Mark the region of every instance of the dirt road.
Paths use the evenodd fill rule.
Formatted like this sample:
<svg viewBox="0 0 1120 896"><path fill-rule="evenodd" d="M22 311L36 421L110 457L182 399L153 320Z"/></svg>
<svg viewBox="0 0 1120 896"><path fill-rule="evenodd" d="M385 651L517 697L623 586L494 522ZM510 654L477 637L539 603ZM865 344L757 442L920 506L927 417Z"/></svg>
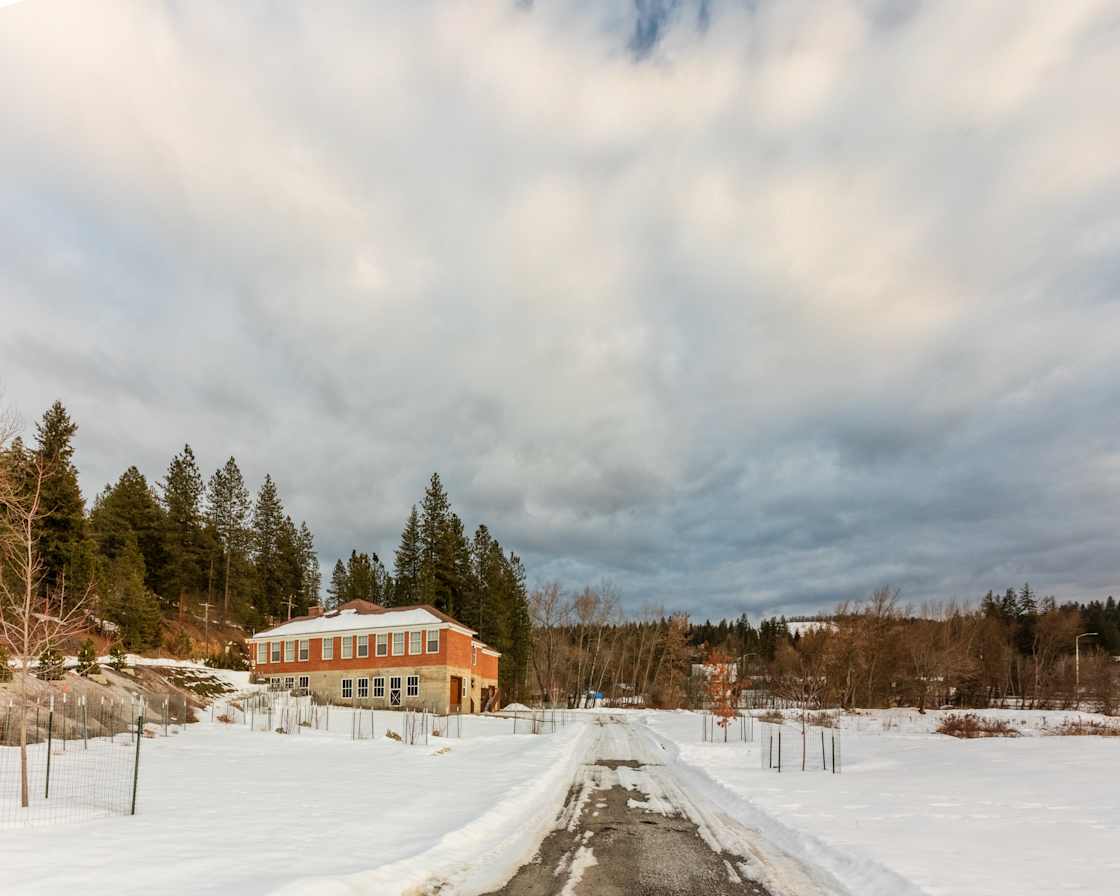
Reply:
<svg viewBox="0 0 1120 896"><path fill-rule="evenodd" d="M597 744L576 778L555 831L546 837L533 860L521 868L507 885L490 896L745 896L771 896L767 890L746 878L746 859L717 849L702 837L699 826L690 819L683 794L666 777L661 749L648 735L616 718L604 717L598 720Z"/></svg>

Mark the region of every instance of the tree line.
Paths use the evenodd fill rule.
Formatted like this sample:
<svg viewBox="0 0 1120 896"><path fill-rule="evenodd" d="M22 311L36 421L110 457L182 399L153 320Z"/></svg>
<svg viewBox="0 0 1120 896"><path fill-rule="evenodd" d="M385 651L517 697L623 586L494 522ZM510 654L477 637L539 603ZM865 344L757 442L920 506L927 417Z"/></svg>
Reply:
<svg viewBox="0 0 1120 896"><path fill-rule="evenodd" d="M50 473L42 478L42 513L37 520L34 534L43 569L36 586L43 594L91 594L90 612L116 626L122 644L131 651L160 647L162 618L209 605L208 618L251 626L289 611L302 612L319 597L320 575L312 532L304 521L297 525L284 508L276 482L267 474L253 498L233 456L205 481L189 443L169 460L165 475L154 485L133 465L98 493L88 511L79 485L73 443L78 428L60 401L54 403L36 424L34 444L28 446L17 435L0 454L0 461L17 492L24 491L40 465Z"/></svg>

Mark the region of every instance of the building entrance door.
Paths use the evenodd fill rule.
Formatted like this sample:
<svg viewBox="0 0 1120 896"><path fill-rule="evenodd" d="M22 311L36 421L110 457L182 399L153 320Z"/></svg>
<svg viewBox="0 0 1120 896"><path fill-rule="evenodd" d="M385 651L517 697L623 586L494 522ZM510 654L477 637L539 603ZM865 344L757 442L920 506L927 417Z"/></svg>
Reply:
<svg viewBox="0 0 1120 896"><path fill-rule="evenodd" d="M462 693L463 689L462 684L462 678L459 676L450 676L450 705L453 710L457 711L461 706Z"/></svg>

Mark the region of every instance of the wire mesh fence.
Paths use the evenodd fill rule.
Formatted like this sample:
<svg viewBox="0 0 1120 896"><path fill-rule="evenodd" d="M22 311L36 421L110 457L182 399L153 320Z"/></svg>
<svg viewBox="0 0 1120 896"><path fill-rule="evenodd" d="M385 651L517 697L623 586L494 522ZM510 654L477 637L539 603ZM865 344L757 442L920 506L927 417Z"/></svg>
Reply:
<svg viewBox="0 0 1120 896"><path fill-rule="evenodd" d="M78 821L108 815L136 813L140 744L143 739L144 701L113 700L93 706L84 696L61 700L51 697L36 705L22 708L11 700L0 718L0 829ZM22 728L26 745L19 747Z"/></svg>

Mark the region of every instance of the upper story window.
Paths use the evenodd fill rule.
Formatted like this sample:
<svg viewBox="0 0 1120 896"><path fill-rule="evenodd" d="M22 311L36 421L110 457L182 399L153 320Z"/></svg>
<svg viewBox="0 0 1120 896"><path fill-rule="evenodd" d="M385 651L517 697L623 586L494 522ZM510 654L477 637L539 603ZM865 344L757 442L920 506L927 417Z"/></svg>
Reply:
<svg viewBox="0 0 1120 896"><path fill-rule="evenodd" d="M262 664L267 663L268 646L267 642L259 642L257 645L257 653L256 660L258 664Z"/></svg>
<svg viewBox="0 0 1120 896"><path fill-rule="evenodd" d="M284 641L284 656L285 662L291 662L295 660L295 641Z"/></svg>
<svg viewBox="0 0 1120 896"><path fill-rule="evenodd" d="M369 635L359 635L357 638L357 654L361 659L369 656Z"/></svg>
<svg viewBox="0 0 1120 896"><path fill-rule="evenodd" d="M388 634L376 634L376 655L380 657L388 655Z"/></svg>
<svg viewBox="0 0 1120 896"><path fill-rule="evenodd" d="M392 654L395 656L399 656L404 654L404 646L405 642L404 637L404 632L392 632L393 645Z"/></svg>
<svg viewBox="0 0 1120 896"><path fill-rule="evenodd" d="M341 659L348 659L352 658L353 652L353 638L350 636L346 636L341 639Z"/></svg>
<svg viewBox="0 0 1120 896"><path fill-rule="evenodd" d="M423 632L419 631L413 631L409 633L409 653L413 655L421 654L422 650L422 644Z"/></svg>
<svg viewBox="0 0 1120 896"><path fill-rule="evenodd" d="M440 644L440 633L439 629L429 629L427 632L427 653L438 653Z"/></svg>
<svg viewBox="0 0 1120 896"><path fill-rule="evenodd" d="M281 661L281 642L277 641L273 641L271 644L271 662L278 663Z"/></svg>
<svg viewBox="0 0 1120 896"><path fill-rule="evenodd" d="M323 660L332 660L334 657L334 637L324 637L322 640L322 645L321 656Z"/></svg>
<svg viewBox="0 0 1120 896"><path fill-rule="evenodd" d="M299 641L299 661L309 661L309 639L303 639Z"/></svg>

